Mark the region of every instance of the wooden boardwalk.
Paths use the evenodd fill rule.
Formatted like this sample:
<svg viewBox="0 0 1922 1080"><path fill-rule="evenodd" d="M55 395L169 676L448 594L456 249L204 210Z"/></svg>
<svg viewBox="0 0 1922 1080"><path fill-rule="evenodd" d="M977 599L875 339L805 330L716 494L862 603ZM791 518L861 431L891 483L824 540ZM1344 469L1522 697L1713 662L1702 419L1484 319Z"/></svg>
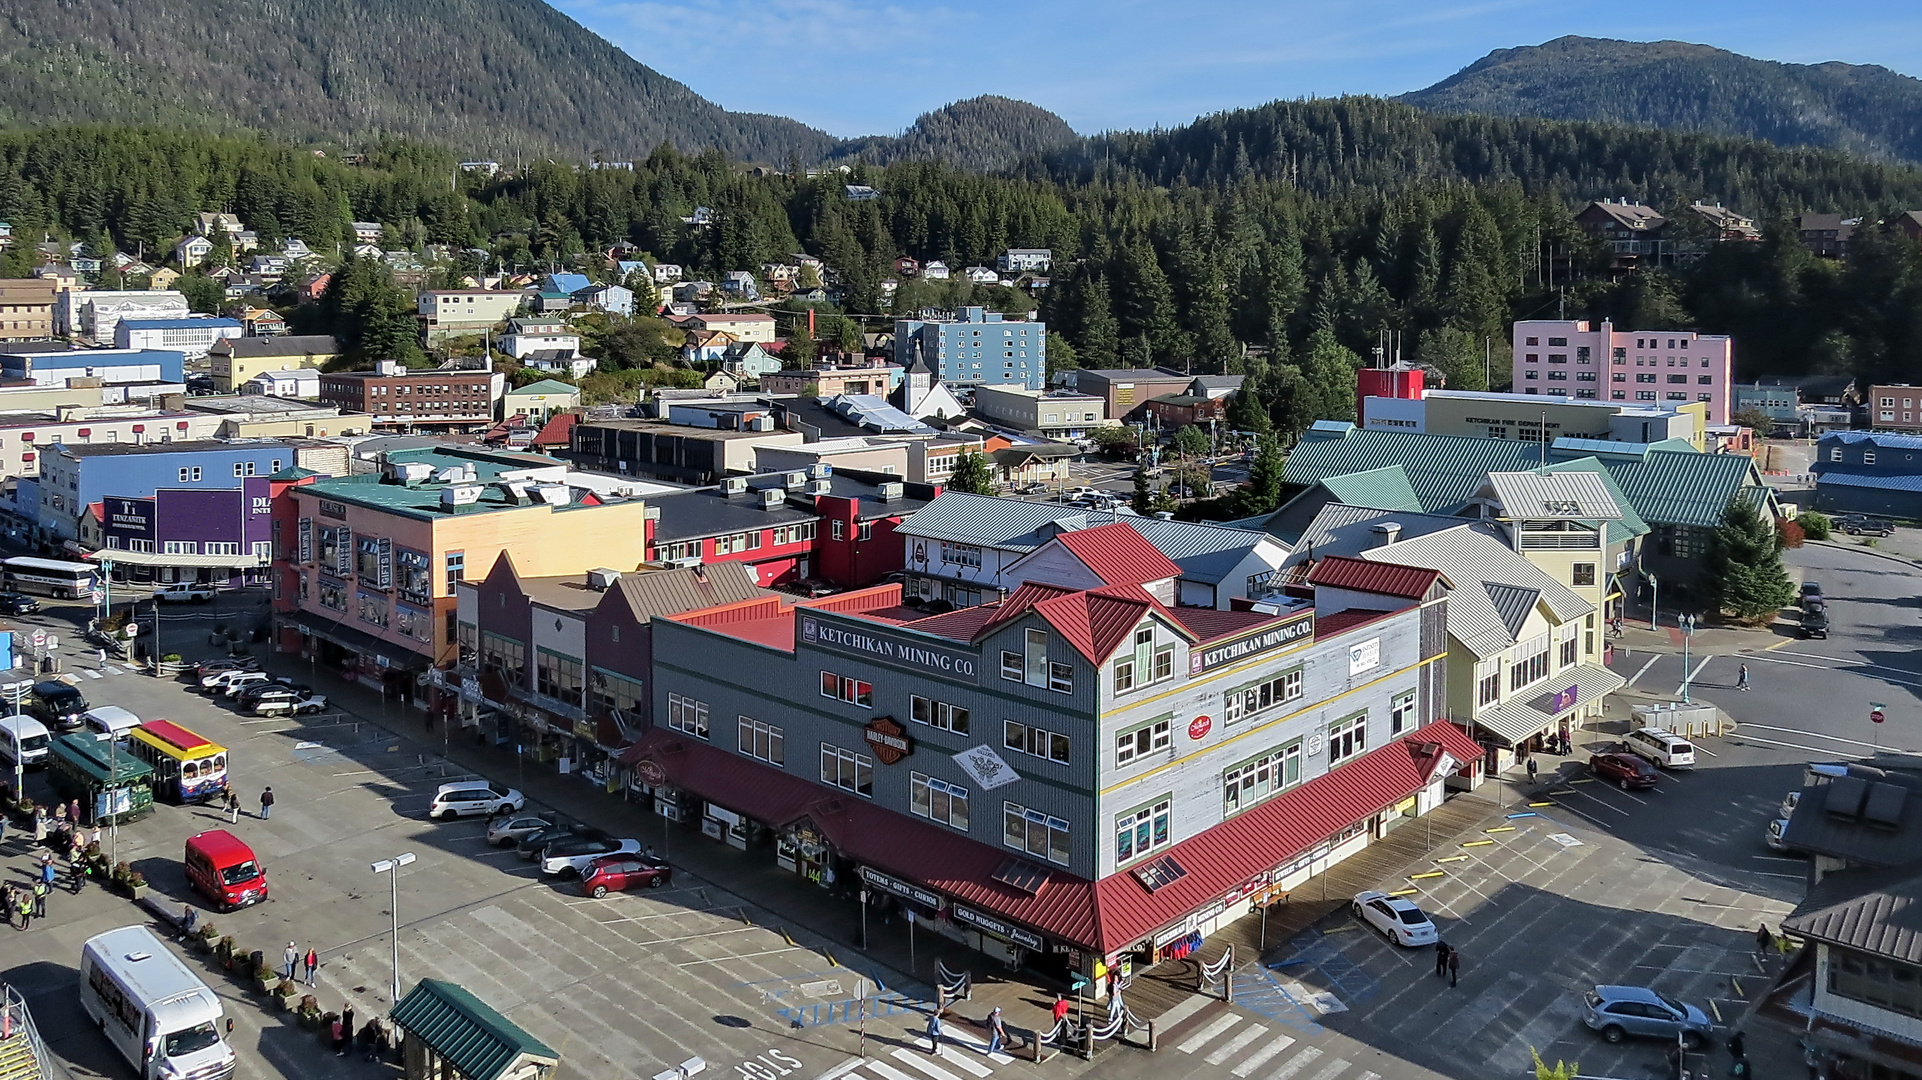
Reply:
<svg viewBox="0 0 1922 1080"><path fill-rule="evenodd" d="M1287 899L1268 908L1265 920L1259 911L1248 914L1207 939L1199 953L1138 973L1125 995L1130 1009L1143 1020L1162 1015L1196 992L1201 964L1217 962L1232 944L1237 967L1257 959L1338 909L1345 909L1355 893L1378 886L1453 843L1455 838L1501 812L1494 801L1478 792L1459 795L1421 818L1409 822L1293 890Z"/></svg>

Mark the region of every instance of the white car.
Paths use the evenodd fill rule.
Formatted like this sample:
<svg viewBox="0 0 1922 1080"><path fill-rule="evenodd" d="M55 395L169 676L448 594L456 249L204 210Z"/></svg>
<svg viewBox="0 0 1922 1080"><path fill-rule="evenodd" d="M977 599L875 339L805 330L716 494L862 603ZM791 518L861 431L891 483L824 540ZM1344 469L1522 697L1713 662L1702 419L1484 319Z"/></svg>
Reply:
<svg viewBox="0 0 1922 1080"><path fill-rule="evenodd" d="M1390 896L1380 891L1365 891L1355 895L1351 908L1354 917L1377 930L1399 945L1410 947L1433 945L1438 939L1438 930L1429 918L1418 906L1404 898Z"/></svg>
<svg viewBox="0 0 1922 1080"><path fill-rule="evenodd" d="M235 698L246 688L253 685L274 682L276 678L266 671L235 672L214 692L218 697Z"/></svg>
<svg viewBox="0 0 1922 1080"><path fill-rule="evenodd" d="M519 811L525 806L525 798L518 790L499 786L484 780L455 781L440 785L429 807L427 817L436 820L451 820L464 816L490 816L503 811Z"/></svg>
<svg viewBox="0 0 1922 1080"><path fill-rule="evenodd" d="M567 874L578 875L597 859L603 856L617 854L636 854L643 850L642 844L636 839L616 839L587 836L579 836L556 840L541 852L540 870L543 875L552 876Z"/></svg>
<svg viewBox="0 0 1922 1080"><path fill-rule="evenodd" d="M322 712L328 706L326 697L308 690L290 688L267 690L249 703L248 707L253 714L259 716L269 716L284 713L291 715Z"/></svg>
<svg viewBox="0 0 1922 1080"><path fill-rule="evenodd" d="M255 682L270 681L271 677L267 673L254 669L228 669L205 676L199 682L201 690L211 696L219 696L226 693L231 687L242 686Z"/></svg>
<svg viewBox="0 0 1922 1080"><path fill-rule="evenodd" d="M198 583L182 582L155 587L153 599L158 602L193 602L197 603L211 601L217 596L214 586Z"/></svg>

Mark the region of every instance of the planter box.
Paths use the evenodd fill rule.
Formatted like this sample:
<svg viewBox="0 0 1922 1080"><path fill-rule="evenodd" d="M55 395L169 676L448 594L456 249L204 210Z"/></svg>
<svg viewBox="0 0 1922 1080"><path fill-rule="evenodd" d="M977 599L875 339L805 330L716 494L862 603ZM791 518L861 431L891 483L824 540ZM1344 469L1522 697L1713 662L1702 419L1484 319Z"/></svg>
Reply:
<svg viewBox="0 0 1922 1080"><path fill-rule="evenodd" d="M294 1003L298 1000L297 995L286 995L275 992L270 995L277 1011L284 1012L289 1011L294 1007Z"/></svg>
<svg viewBox="0 0 1922 1080"><path fill-rule="evenodd" d="M130 899L136 902L143 900L147 894L151 886L144 884L138 885L129 885L127 889Z"/></svg>

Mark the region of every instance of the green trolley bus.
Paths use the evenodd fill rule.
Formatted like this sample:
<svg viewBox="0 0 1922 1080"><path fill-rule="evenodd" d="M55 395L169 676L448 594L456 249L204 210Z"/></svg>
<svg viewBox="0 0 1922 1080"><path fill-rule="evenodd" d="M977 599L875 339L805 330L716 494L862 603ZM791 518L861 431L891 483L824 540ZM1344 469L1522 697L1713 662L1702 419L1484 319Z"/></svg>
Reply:
<svg viewBox="0 0 1922 1080"><path fill-rule="evenodd" d="M64 798L80 800L88 824L125 823L153 812L153 767L109 739L100 739L89 732L66 735L54 740L49 748L48 771L53 787Z"/></svg>

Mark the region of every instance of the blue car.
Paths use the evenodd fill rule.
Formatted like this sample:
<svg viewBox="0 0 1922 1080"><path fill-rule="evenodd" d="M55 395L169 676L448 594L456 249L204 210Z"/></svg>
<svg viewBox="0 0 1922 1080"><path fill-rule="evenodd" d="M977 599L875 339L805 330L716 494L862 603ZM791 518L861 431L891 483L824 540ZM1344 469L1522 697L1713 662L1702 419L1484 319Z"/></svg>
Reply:
<svg viewBox="0 0 1922 1080"><path fill-rule="evenodd" d="M1611 1043L1618 1043L1630 1036L1675 1040L1679 1037L1685 1046L1692 1049L1703 1044L1712 1031L1712 1025L1706 1014L1696 1007L1664 996L1646 987L1599 985L1585 995L1584 1023Z"/></svg>

